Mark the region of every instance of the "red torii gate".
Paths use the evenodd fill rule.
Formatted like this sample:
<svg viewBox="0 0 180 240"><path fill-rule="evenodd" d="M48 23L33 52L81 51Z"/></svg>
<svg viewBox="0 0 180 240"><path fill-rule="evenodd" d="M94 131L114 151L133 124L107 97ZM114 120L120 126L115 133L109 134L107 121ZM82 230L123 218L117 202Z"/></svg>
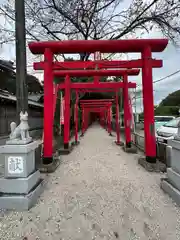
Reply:
<svg viewBox="0 0 180 240"><path fill-rule="evenodd" d="M68 54L89 52L90 53L99 52L103 53L140 52L142 56L142 78L143 92L144 114L145 136L145 146L146 160L149 162L156 162L156 147L154 125L154 108L153 95L152 72L152 52L159 52L163 51L166 47L168 43L168 39L133 39L131 40L79 40L61 41L35 42L29 43L29 48L33 54L44 54L44 83L46 86L48 82L51 82L49 89L45 88L44 99L45 105L50 106L52 109L53 101L53 55L60 53ZM52 161L52 156L49 151L45 159L48 163ZM46 137L52 136L52 129ZM50 94L49 99L46 95Z"/></svg>
<svg viewBox="0 0 180 240"><path fill-rule="evenodd" d="M89 113L93 112L94 113L99 113L100 115L103 114L101 117L105 117L106 112L108 111L108 107L106 106L101 106L97 107L93 106L95 107L91 106L87 107L88 106L83 106L82 109L84 112L84 116L87 116L85 117L84 117L84 121L82 123L82 135L83 137L84 133L86 130L89 124Z"/></svg>
<svg viewBox="0 0 180 240"><path fill-rule="evenodd" d="M110 108L111 110L113 100L111 99L106 99L100 100L102 99L97 99L95 100L91 100L93 101L89 100L90 101L83 100L80 101L80 105L82 109L86 109L90 110L94 112L94 111L98 112L96 111L101 110L103 109L105 112L105 109L108 113L108 128L109 134L111 133L110 118Z"/></svg>
<svg viewBox="0 0 180 240"><path fill-rule="evenodd" d="M85 89L88 91L87 89L111 89L115 91L116 90L124 87L124 83L122 82L102 82L96 81L92 83L71 83L70 79L70 75L71 77L80 76L123 76L123 77L127 75L138 75L140 70L136 69L129 69L127 70L98 70L100 71L94 70L74 70L68 71L68 76L67 74L67 70L65 71L54 71L54 76L58 76L65 77L65 83L60 83L58 88L66 90L65 91L65 110L64 117L66 118L64 122L64 148L67 149L69 148L69 130L70 102L70 89L74 89L78 90L81 89ZM134 88L136 87L136 83L127 83L128 88ZM51 126L50 121L45 120L47 121L44 120L45 122L49 122L48 126ZM48 116L47 114L48 120L51 116L48 114ZM119 109L118 111L118 120L119 118ZM127 101L127 106L126 106L128 109L128 103ZM50 139L49 141L49 146L50 144ZM118 140L117 143L119 142Z"/></svg>

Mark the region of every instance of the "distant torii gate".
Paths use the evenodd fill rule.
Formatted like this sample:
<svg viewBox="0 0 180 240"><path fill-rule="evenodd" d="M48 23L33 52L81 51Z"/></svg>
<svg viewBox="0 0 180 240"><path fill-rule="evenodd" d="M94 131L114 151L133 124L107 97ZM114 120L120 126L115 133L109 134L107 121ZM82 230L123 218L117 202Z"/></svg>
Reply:
<svg viewBox="0 0 180 240"><path fill-rule="evenodd" d="M152 71L152 52L160 52L164 50L168 44L168 40L164 39L133 39L131 40L81 40L59 41L35 42L29 43L29 48L33 54L44 54L44 100L45 108L49 108L49 110L52 110L50 115L52 115L53 109L52 111L53 101L53 80L54 76L53 71L53 55L61 53L67 54L80 53L92 53L96 52L107 53L118 53L125 52L123 53L134 52L141 53L142 59L142 77L143 93L144 115L145 139L145 148L146 160L149 162L156 162L156 146L154 126L154 107L153 94ZM46 154L44 151L44 162L48 163L52 162L52 146L46 146ZM52 139L52 129L46 132L44 137ZM49 112L44 115L45 120L49 119L48 124L52 124L52 116L49 118L48 117ZM70 88L70 82L67 87Z"/></svg>
<svg viewBox="0 0 180 240"><path fill-rule="evenodd" d="M64 124L64 148L67 149L69 148L69 130L70 102L70 90L73 89L77 90L82 89L86 89L87 93L89 88L90 89L100 89L99 91L106 89L108 89L115 92L119 89L124 87L124 83L122 82L102 82L96 81L92 83L71 83L70 79L70 75L71 77L84 76L123 76L123 77L127 75L130 76L134 76L139 74L139 70L137 69L129 69L127 70L69 70L67 76L67 70L65 71L61 70L57 71L54 71L54 76L59 77L65 77L65 82L59 84L59 88L65 90L65 111L64 115L65 119ZM135 88L137 84L133 83L127 83L127 87L130 88ZM126 102L126 106L128 109L128 102ZM118 112L118 120L119 118L119 110ZM48 115L48 119L50 117L49 113ZM48 126L51 126L49 122Z"/></svg>
<svg viewBox="0 0 180 240"><path fill-rule="evenodd" d="M104 112L107 111L108 117L107 115L108 119L108 132L111 133L110 116L110 111L112 106L112 102L115 100L112 99L98 99L94 100L81 100L80 103L81 108L84 109L95 111L97 112L98 110L102 110L103 108Z"/></svg>

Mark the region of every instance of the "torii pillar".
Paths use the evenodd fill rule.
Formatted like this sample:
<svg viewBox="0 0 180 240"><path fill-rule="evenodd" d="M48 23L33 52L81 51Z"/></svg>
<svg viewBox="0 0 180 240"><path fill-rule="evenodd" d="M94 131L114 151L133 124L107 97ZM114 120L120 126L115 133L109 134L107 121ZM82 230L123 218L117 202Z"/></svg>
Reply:
<svg viewBox="0 0 180 240"><path fill-rule="evenodd" d="M128 79L127 75L125 75L123 76L124 86L123 90L124 106L124 119L125 135L125 148L131 148L131 124L130 113L129 108L130 108L129 104L128 87Z"/></svg>
<svg viewBox="0 0 180 240"><path fill-rule="evenodd" d="M156 141L155 137L154 118L154 109L153 88L152 67L151 61L152 57L151 48L147 45L142 53L143 66L142 71L142 77L143 95L144 115L144 123L145 143L145 149L146 161L150 163L156 163Z"/></svg>
<svg viewBox="0 0 180 240"><path fill-rule="evenodd" d="M52 146L53 138L53 102L54 98L53 93L53 77L54 79L52 67L53 61L53 54L50 49L45 49L44 56L44 104L44 141L43 158L43 162L44 164L48 164L52 163L53 159L53 144Z"/></svg>
<svg viewBox="0 0 180 240"><path fill-rule="evenodd" d="M69 75L66 75L65 80L65 95L64 99L65 103L64 120L64 149L69 149L69 145L70 131L70 93L71 95L70 90L71 92L70 85L71 81Z"/></svg>

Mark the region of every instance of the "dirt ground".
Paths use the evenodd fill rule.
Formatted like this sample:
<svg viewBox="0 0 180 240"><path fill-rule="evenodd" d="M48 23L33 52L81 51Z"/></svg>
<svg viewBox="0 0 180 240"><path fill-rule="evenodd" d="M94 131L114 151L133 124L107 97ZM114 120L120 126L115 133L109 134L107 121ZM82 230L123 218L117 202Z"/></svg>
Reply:
<svg viewBox="0 0 180 240"><path fill-rule="evenodd" d="M180 239L180 210L164 192L160 188L160 178L164 175L155 173L147 173L137 162L138 155L130 155L123 152L120 147L116 146L114 142L114 138L109 136L105 130L94 124L85 134L81 141L80 145L74 149L70 155L62 157L62 162L56 172L46 177L47 183L43 193L34 207L30 211L21 213L15 212L0 212L0 240L33 240L37 239L46 240L93 240L97 239L112 240L116 239L125 240L176 240Z"/></svg>

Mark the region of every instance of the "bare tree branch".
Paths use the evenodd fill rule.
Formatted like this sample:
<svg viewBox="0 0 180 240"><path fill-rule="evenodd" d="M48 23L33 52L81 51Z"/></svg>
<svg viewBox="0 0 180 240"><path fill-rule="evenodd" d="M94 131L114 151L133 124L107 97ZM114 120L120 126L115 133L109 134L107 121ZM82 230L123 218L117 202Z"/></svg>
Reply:
<svg viewBox="0 0 180 240"><path fill-rule="evenodd" d="M134 0L126 7L122 8L122 4L125 4L125 0L44 0L25 0L26 20L26 27L27 39L32 39L37 41L42 40L48 40L85 39L113 39L128 38L134 33L136 37L140 37L144 32L151 33L155 28L161 31L164 36L172 40L173 42L178 43L180 34L180 20L179 16L180 10L180 0ZM0 15L4 17L5 21L5 24L0 25L0 43L5 43L12 40L14 37L14 6L9 3L0 8ZM81 60L88 59L89 55L88 52L80 55Z"/></svg>

